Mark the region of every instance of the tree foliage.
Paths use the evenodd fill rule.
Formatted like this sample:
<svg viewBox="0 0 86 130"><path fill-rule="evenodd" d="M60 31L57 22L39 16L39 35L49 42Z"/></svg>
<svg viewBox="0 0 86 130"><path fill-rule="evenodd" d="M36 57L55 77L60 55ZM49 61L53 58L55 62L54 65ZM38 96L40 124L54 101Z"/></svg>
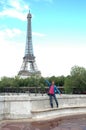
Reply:
<svg viewBox="0 0 86 130"><path fill-rule="evenodd" d="M65 77L64 76L56 77L55 76L44 78L45 77L38 78L33 76L28 78L22 79L24 78L20 78L17 76L13 78L5 77L1 78L0 85L0 87L38 87L42 86L42 89L45 85L46 87L46 82L45 81L46 79L50 81L50 82L54 80L56 85L59 86L57 85L61 86L65 85L64 84Z"/></svg>
<svg viewBox="0 0 86 130"><path fill-rule="evenodd" d="M64 87L65 85L65 92L68 93L84 93L86 90L86 69L82 67L77 66L73 66L75 67L72 67L70 72L70 76L66 77Z"/></svg>
<svg viewBox="0 0 86 130"><path fill-rule="evenodd" d="M51 83L51 81L55 81L55 84L58 86L63 86L65 90L65 93L84 93L86 90L86 69L82 67L76 66L74 66L71 68L70 75L65 77L66 76L60 76L56 77L54 76L45 78L43 77L39 78L34 76L27 78L24 79L17 76L13 78L12 76L12 78L6 77L2 77L0 81L0 90L4 88L10 87L11 88L15 88L19 89L17 88L28 87L36 87L34 88L40 87L43 92L44 90L47 85L45 81L46 79L50 81Z"/></svg>

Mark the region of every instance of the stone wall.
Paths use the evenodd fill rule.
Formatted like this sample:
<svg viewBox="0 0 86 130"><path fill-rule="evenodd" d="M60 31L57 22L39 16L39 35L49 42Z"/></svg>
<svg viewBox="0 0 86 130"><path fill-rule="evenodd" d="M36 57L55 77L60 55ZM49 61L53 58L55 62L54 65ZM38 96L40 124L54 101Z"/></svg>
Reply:
<svg viewBox="0 0 86 130"><path fill-rule="evenodd" d="M4 97L2 96L0 96L0 120L2 120L4 115Z"/></svg>
<svg viewBox="0 0 86 130"><path fill-rule="evenodd" d="M58 95L57 96L58 101L59 105L59 108L70 107L75 107L73 106L77 107L75 106L79 107L82 106L86 106L86 95L60 95L62 96ZM41 96L40 99L37 95L37 97L33 97L31 98L32 110L41 109L45 109L50 107L49 98L48 96ZM54 108L56 104L55 103L54 101Z"/></svg>
<svg viewBox="0 0 86 130"><path fill-rule="evenodd" d="M45 117L51 115L55 116L57 112L58 115L57 116L59 115L59 112L63 114L61 115L65 115L65 113L68 114L66 113L72 114L72 112L76 114L77 112L78 114L85 113L86 115L86 95L57 95L57 97L59 104L59 108L56 108L55 101L54 104L54 109L51 109L50 106L49 101L49 97L47 95L41 96L42 95L33 96L35 95L30 95L30 96L26 94L25 95L21 94L23 95L8 95L0 96L0 120L5 119L28 119L32 118L35 119L36 117L39 118Z"/></svg>

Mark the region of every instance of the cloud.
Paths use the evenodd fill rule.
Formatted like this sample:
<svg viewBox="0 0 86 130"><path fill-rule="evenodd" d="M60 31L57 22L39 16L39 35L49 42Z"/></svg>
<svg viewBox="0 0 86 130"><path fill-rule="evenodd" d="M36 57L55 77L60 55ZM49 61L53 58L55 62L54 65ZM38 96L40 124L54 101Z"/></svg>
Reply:
<svg viewBox="0 0 86 130"><path fill-rule="evenodd" d="M29 6L22 0L14 0L16 1L12 0L6 0L8 1L3 0L3 2L0 1L0 3L2 7L2 11L0 11L0 16L6 16L15 18L25 21L26 19L27 11L29 11Z"/></svg>
<svg viewBox="0 0 86 130"><path fill-rule="evenodd" d="M11 41L7 42L9 41L5 42L5 40L3 43L3 40L0 46L0 77L7 76L13 76L17 75L18 72L21 66L22 60L22 59L24 52L23 47L25 46L21 46L24 44L16 44L16 40L14 43Z"/></svg>
<svg viewBox="0 0 86 130"><path fill-rule="evenodd" d="M26 13L20 12L16 11L18 10L12 9L7 9L3 10L1 13L0 11L0 16L6 16L19 19L25 21L26 21Z"/></svg>
<svg viewBox="0 0 86 130"><path fill-rule="evenodd" d="M16 38L16 41L18 37L22 37L23 34L23 37L25 33L19 29L15 28L11 29L7 28L5 29L1 29L0 32L0 41L2 39L3 40L7 39L5 40L9 39L7 40L14 38Z"/></svg>
<svg viewBox="0 0 86 130"><path fill-rule="evenodd" d="M0 41L1 39L5 40L9 40L12 39L10 40L15 41L15 39L19 41L22 41L20 40L24 41L26 38L26 33L28 33L17 28L11 28L13 29L9 28L4 28L6 29L1 29L0 32ZM39 38L44 37L46 36L46 35L42 33L34 32L32 32L32 35L37 37L41 37ZM23 37L22 38L22 36L23 36Z"/></svg>
<svg viewBox="0 0 86 130"><path fill-rule="evenodd" d="M9 0L9 5L17 10L20 10L18 11L26 9L23 7L25 6L22 7L23 4L24 6L24 1L18 0L12 1L14 0Z"/></svg>
<svg viewBox="0 0 86 130"><path fill-rule="evenodd" d="M0 31L0 77L5 76L13 76L17 75L18 72L20 68L22 62L22 58L24 53L24 48L25 46L22 40L19 41L18 38L16 38L16 36L19 37L21 37L22 33L21 30L15 29L9 30L11 29L5 29L7 30ZM16 40L13 40L14 39Z"/></svg>
<svg viewBox="0 0 86 130"><path fill-rule="evenodd" d="M42 75L46 77L47 76L54 76L52 75L58 76L65 75L65 76L70 74L71 67L73 67L75 65L86 67L86 63L84 57L86 54L86 50L85 52L86 47L71 47L73 46L67 47L68 46L64 47L56 45L51 45L50 43L50 46L45 44L46 45L42 45L40 44L34 47L35 48L35 52L36 60L38 66L42 73Z"/></svg>
<svg viewBox="0 0 86 130"><path fill-rule="evenodd" d="M47 35L40 33L36 32L32 32L32 35L40 37L45 37Z"/></svg>

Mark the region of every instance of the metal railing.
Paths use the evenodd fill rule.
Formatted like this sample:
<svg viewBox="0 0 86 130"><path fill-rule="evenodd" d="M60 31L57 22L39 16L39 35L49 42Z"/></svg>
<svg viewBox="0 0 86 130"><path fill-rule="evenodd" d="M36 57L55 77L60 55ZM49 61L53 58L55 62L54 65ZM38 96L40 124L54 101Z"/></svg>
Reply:
<svg viewBox="0 0 86 130"><path fill-rule="evenodd" d="M40 87L7 87L3 88L0 88L0 94L18 94L23 93L21 94L26 94L26 93L30 95L31 94L35 94L35 95L39 94L43 95L48 93L49 88L47 87L42 87L44 88ZM64 91L63 87L59 87L59 90L62 92L60 93L64 93Z"/></svg>

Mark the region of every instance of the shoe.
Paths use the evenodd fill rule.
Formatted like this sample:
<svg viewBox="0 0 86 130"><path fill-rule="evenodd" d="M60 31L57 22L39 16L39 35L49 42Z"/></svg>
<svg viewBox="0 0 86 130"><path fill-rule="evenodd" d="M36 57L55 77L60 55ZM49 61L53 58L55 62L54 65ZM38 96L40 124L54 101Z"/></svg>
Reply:
<svg viewBox="0 0 86 130"><path fill-rule="evenodd" d="M51 104L51 108L53 108L53 104Z"/></svg>
<svg viewBox="0 0 86 130"><path fill-rule="evenodd" d="M57 107L58 109L58 104Z"/></svg>

